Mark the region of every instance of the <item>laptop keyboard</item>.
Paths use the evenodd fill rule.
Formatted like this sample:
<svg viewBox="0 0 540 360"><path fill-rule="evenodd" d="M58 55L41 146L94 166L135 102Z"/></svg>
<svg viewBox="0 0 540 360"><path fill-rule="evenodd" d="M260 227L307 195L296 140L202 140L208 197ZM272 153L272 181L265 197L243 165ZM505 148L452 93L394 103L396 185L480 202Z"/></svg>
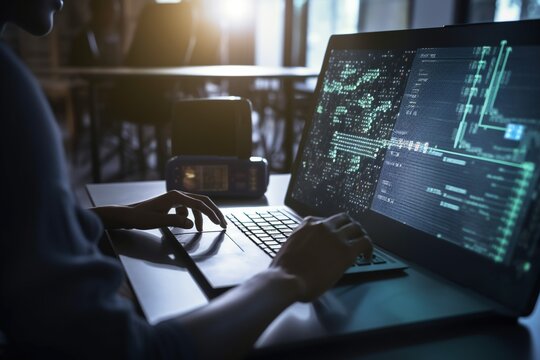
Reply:
<svg viewBox="0 0 540 360"><path fill-rule="evenodd" d="M231 222L258 246L270 256L273 258L290 235L294 229L298 226L299 222L284 212L277 210L270 210L268 211L257 211L232 214L227 215L227 219ZM380 253L375 248L371 263L366 260L362 255L357 258L355 265L360 266L375 264L382 264L387 262Z"/></svg>
<svg viewBox="0 0 540 360"><path fill-rule="evenodd" d="M298 226L299 222L278 210L273 211L268 211L246 212L239 214L234 214L228 215L228 219L265 252L273 258L281 247L281 244L285 242L294 229Z"/></svg>

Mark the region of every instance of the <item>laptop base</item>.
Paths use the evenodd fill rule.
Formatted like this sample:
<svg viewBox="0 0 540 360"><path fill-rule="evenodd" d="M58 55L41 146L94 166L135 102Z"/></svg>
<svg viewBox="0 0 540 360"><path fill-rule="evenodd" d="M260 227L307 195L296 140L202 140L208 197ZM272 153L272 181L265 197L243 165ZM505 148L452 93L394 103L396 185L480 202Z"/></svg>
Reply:
<svg viewBox="0 0 540 360"><path fill-rule="evenodd" d="M282 349L292 344L303 344L311 342L331 341L336 338L358 337L389 336L395 332L419 331L424 328L431 332L436 328L494 316L509 319L500 315L498 305L469 291L417 268L410 268L402 272L402 276L392 276L382 273L367 274L363 281L356 281L354 285L339 286L329 291L319 300L311 304L294 304L272 323L259 339L256 345L257 349L269 349L278 346Z"/></svg>

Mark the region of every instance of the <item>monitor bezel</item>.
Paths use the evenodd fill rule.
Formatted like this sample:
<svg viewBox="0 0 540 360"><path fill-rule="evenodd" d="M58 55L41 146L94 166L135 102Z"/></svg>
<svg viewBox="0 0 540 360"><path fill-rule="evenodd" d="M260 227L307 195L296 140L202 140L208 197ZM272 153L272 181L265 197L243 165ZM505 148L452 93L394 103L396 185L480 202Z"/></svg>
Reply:
<svg viewBox="0 0 540 360"><path fill-rule="evenodd" d="M512 314L516 316L527 316L533 311L540 291L540 266L536 264L526 276L528 280L519 282L513 281L513 270L500 265L485 257L474 253L450 242L441 240L370 210L358 219L368 231L375 244L398 255L402 258L436 273L460 285L470 289L500 304ZM497 46L504 39L514 46L525 45L540 46L540 19L499 23L483 23L411 30L403 30L342 35L334 35L330 38L312 101L311 115L306 121L295 161L293 166L285 200L285 204L303 216L311 215L320 216L330 215L295 200L292 195L308 133L310 129L332 49L388 49L415 50L421 48L461 47L486 45ZM537 250L531 262L540 265L540 250ZM513 294L524 294L517 299ZM408 239L405 241L397 241L397 239Z"/></svg>

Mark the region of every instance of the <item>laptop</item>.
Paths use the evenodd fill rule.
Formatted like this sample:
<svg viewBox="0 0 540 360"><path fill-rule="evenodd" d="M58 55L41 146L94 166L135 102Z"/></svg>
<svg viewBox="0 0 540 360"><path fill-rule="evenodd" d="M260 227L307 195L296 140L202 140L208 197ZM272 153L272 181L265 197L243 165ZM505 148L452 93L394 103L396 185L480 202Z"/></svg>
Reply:
<svg viewBox="0 0 540 360"><path fill-rule="evenodd" d="M267 267L281 242L305 215L326 216L345 211L364 226L373 240L382 263L362 264L361 258L346 274L363 277L366 271L402 271L407 265L422 269L470 294L509 314L526 315L532 311L540 288L540 100L540 21L517 22L331 36L314 96L313 114L305 126L283 207L235 208L223 210L229 221L228 230L211 229L201 233L166 228L162 230L167 237L182 244L201 278L210 289L217 290L234 286ZM257 235L270 235L261 231L271 220L281 224L273 247L261 248Z"/></svg>

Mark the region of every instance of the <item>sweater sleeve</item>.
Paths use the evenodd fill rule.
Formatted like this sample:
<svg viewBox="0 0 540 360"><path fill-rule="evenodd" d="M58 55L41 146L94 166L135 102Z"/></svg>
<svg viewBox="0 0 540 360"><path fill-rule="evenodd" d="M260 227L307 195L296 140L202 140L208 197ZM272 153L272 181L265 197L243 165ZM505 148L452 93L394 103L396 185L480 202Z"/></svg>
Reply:
<svg viewBox="0 0 540 360"><path fill-rule="evenodd" d="M193 358L192 342L177 322L166 322L152 326L138 316L131 303L116 293L124 277L118 262L99 253L96 244L103 230L99 220L92 212L79 208L70 187L68 173L65 163L60 132L45 98L32 76L10 51L0 44L0 111L3 130L1 134L3 175L2 202L6 216L1 217L2 236L0 242L0 332L4 333L8 343L8 351L18 355L46 358L52 356L64 358L114 358L118 359L179 358Z"/></svg>

